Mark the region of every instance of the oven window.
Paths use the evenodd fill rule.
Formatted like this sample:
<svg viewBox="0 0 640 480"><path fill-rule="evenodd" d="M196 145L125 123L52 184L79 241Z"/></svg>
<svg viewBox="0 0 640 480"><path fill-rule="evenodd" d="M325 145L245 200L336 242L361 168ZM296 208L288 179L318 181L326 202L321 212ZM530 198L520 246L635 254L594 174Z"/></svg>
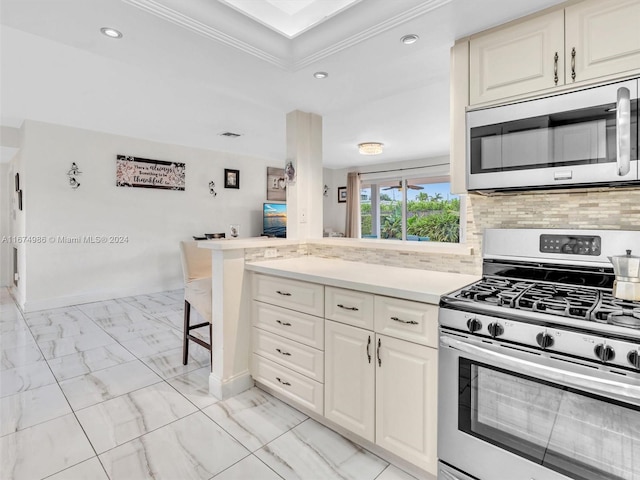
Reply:
<svg viewBox="0 0 640 480"><path fill-rule="evenodd" d="M460 357L459 370L459 429L469 434L577 480L636 480L640 478L640 407L625 404L489 366Z"/></svg>
<svg viewBox="0 0 640 480"><path fill-rule="evenodd" d="M615 103L593 107L513 121L493 125L470 128L470 169L472 174L539 168L616 162L617 156ZM637 130L638 100L631 100L631 160L637 159Z"/></svg>

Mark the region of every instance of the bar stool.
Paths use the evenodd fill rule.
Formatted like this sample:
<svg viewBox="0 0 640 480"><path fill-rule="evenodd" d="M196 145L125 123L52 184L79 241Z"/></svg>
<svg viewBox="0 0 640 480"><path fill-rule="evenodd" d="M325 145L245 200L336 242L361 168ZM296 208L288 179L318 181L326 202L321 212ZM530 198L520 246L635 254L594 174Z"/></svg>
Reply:
<svg viewBox="0 0 640 480"><path fill-rule="evenodd" d="M183 349L183 365L187 365L188 357L189 341L192 341L208 349L210 353L210 360L212 353L212 285L211 254L210 250L198 248L196 241L182 241L180 245L182 266L184 278L185 301L184 316ZM191 330L200 328L209 326L209 343L191 334ZM190 325L190 316L192 307L207 321L194 325Z"/></svg>

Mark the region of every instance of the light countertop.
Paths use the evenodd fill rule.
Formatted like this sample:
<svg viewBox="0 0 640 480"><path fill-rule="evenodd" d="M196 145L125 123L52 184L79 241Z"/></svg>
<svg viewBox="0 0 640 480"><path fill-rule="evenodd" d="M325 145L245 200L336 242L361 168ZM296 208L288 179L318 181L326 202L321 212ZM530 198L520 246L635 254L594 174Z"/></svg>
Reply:
<svg viewBox="0 0 640 480"><path fill-rule="evenodd" d="M248 263L244 266L249 271L333 286L423 302L437 304L441 295L454 291L464 286L479 280L480 276L372 264L307 256L298 258L280 259Z"/></svg>

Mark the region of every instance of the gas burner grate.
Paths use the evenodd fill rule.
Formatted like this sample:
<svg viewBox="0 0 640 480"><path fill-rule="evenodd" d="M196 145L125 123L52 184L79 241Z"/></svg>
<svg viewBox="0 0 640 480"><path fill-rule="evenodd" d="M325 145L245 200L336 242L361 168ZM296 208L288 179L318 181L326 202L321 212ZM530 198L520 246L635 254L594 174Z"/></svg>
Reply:
<svg viewBox="0 0 640 480"><path fill-rule="evenodd" d="M592 319L597 322L604 323L631 328L640 329L640 302L618 299L608 292L602 292L602 297L599 307L592 313Z"/></svg>
<svg viewBox="0 0 640 480"><path fill-rule="evenodd" d="M589 319L589 314L597 304L599 299L599 295L598 290L590 288L548 284L535 284L522 295L518 300L515 308L540 312L567 317L585 319Z"/></svg>
<svg viewBox="0 0 640 480"><path fill-rule="evenodd" d="M525 290L531 286L532 282L516 281L502 278L490 277L486 277L480 281L461 290L455 297L466 299L474 302L485 303L512 308L514 304L514 300Z"/></svg>

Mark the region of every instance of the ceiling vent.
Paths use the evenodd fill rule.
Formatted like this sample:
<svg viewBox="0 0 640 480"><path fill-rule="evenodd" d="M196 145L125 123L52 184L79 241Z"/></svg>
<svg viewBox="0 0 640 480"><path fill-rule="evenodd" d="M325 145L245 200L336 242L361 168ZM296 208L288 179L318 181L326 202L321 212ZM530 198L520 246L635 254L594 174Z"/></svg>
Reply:
<svg viewBox="0 0 640 480"><path fill-rule="evenodd" d="M242 134L226 131L226 132L219 133L219 137L220 136L231 138L236 138L241 136Z"/></svg>

